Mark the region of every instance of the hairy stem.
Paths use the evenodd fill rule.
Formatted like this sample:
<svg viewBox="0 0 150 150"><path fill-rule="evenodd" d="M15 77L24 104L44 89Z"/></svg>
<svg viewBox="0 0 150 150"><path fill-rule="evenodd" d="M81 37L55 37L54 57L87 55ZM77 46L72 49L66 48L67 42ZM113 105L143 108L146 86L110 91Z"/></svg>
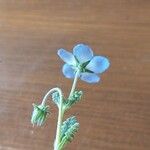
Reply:
<svg viewBox="0 0 150 150"><path fill-rule="evenodd" d="M59 104L58 120L57 125L56 138L54 144L54 150L59 150L58 147L60 142L61 132L61 127L64 113L64 109L63 111L62 107L63 109L62 105L63 107L63 102L62 97Z"/></svg>
<svg viewBox="0 0 150 150"><path fill-rule="evenodd" d="M80 70L78 70L75 75L75 76L72 86L70 93L68 98L70 98L72 95L76 87L77 82L80 72Z"/></svg>
<svg viewBox="0 0 150 150"><path fill-rule="evenodd" d="M46 95L44 97L42 103L42 105L45 105L46 102L50 94L51 95L52 93L57 91L59 93L60 99L59 107L58 118L57 125L56 134L56 138L54 144L54 150L61 150L63 146L62 144L60 147L59 147L61 135L61 127L63 119L64 114L63 103L63 97L61 89L56 87L57 88L54 88L48 91ZM68 98L70 98L75 90L77 82L79 76L80 70L78 70L75 75L75 76L72 86L70 93Z"/></svg>
<svg viewBox="0 0 150 150"><path fill-rule="evenodd" d="M47 99L49 95L53 94L52 93L57 91L59 93L60 99L59 109L58 116L57 128L56 133L56 137L54 145L54 150L58 150L58 146L60 142L60 138L61 128L62 121L64 112L62 109L63 101L63 97L62 92L60 88L54 88L50 90L47 92L47 93L44 97L42 103L42 105L45 105Z"/></svg>
<svg viewBox="0 0 150 150"><path fill-rule="evenodd" d="M57 92L58 92L60 97L60 101L62 101L62 96L63 98L62 92L60 88L56 87L57 88L54 88L48 91L44 97L42 101L42 105L45 105L48 98L52 93Z"/></svg>
<svg viewBox="0 0 150 150"><path fill-rule="evenodd" d="M65 109L64 111L62 106L64 105L62 103L59 108L59 116L58 120L59 120L61 121L58 121L57 128L59 131L61 128L61 126L64 113ZM59 141L55 141L55 145L54 143L55 147L54 145L54 150L61 150L63 148L64 144L65 141L61 141L61 142L60 144L60 139L61 135L60 134L60 130L57 135L56 134L56 138L58 136L59 137ZM79 76L80 70L78 70L75 75L75 76L72 86L70 93L68 98L70 98L75 90L77 82Z"/></svg>
<svg viewBox="0 0 150 150"><path fill-rule="evenodd" d="M61 150L63 148L64 142L63 144L62 142L60 146L60 139L61 135L60 134L61 126L63 118L64 113L65 109L64 111L62 105L63 107L63 103L62 103L59 108L59 116L60 117L57 119L61 121L58 121L57 128L59 131L57 135L56 134L56 138L58 136L59 137L58 141L55 141L55 142L54 146L55 144L54 150ZM75 76L72 86L69 96L70 97L71 97L76 87L77 81L80 71L78 70L75 75Z"/></svg>

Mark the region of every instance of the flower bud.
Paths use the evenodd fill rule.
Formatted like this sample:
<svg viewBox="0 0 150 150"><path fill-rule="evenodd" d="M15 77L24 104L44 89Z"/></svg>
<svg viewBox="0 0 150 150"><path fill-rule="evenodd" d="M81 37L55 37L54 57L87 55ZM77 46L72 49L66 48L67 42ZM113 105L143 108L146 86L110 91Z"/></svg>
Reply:
<svg viewBox="0 0 150 150"><path fill-rule="evenodd" d="M33 125L42 126L46 120L47 116L49 113L49 106L44 105L40 104L40 105L33 104L33 111L32 115L31 122Z"/></svg>

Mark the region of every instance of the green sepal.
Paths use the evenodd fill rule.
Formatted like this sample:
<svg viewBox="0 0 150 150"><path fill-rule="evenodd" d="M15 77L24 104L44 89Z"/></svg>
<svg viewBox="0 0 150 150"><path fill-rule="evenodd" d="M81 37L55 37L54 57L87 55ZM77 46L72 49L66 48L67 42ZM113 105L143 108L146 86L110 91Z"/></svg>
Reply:
<svg viewBox="0 0 150 150"><path fill-rule="evenodd" d="M89 64L91 60L88 61L82 64L83 69L84 68Z"/></svg>
<svg viewBox="0 0 150 150"><path fill-rule="evenodd" d="M59 145L59 149L62 149L67 143L72 141L74 137L76 132L78 131L79 127L79 122L78 124L77 120L75 116L73 116L64 121L61 127L61 141Z"/></svg>
<svg viewBox="0 0 150 150"><path fill-rule="evenodd" d="M75 91L68 99L64 101L64 109L66 110L70 108L71 108L71 106L78 102L79 101L80 101L83 94L83 92L81 91Z"/></svg>

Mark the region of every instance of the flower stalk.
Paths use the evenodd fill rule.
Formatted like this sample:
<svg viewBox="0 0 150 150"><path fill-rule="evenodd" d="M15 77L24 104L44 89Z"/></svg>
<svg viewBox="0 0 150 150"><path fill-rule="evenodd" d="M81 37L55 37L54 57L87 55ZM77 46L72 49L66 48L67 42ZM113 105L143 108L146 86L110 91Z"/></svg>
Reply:
<svg viewBox="0 0 150 150"><path fill-rule="evenodd" d="M61 134L61 130L62 122L65 110L63 106L63 98L61 97L59 105L59 112L58 117L57 128L56 135L56 139L54 143L54 150L62 150L60 149L59 148ZM78 78L80 71L81 70L78 70L75 75L75 76L72 86L69 96L70 98L75 90Z"/></svg>
<svg viewBox="0 0 150 150"><path fill-rule="evenodd" d="M44 97L42 101L42 104L40 105L45 106L46 102L48 98L52 93L57 92L59 93L59 105L58 109L59 109L58 115L58 119L56 133L56 137L54 145L54 150L58 150L58 146L60 142L60 134L62 121L64 112L62 105L63 107L63 97L62 92L60 88L54 88L50 90L49 90L45 96Z"/></svg>
<svg viewBox="0 0 150 150"><path fill-rule="evenodd" d="M72 86L70 93L68 98L70 98L75 90L77 82L80 72L80 70L78 69L75 75L75 76Z"/></svg>

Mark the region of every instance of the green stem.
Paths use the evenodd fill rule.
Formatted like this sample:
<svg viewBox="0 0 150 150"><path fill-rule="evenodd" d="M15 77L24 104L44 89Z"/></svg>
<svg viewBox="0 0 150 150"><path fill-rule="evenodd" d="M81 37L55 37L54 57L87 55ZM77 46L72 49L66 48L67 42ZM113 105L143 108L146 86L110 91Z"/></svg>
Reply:
<svg viewBox="0 0 150 150"><path fill-rule="evenodd" d="M54 144L54 150L59 150L58 147L60 142L61 132L61 127L64 113L64 110L62 109L63 107L62 108L63 104L63 101L61 97L60 100L61 98L59 106L58 120L57 125L56 138Z"/></svg>
<svg viewBox="0 0 150 150"><path fill-rule="evenodd" d="M55 92L58 92L60 97L61 97L62 100L62 92L60 88L56 87L57 88L54 88L48 91L44 97L42 101L42 105L45 105L47 100L49 96L50 95Z"/></svg>
<svg viewBox="0 0 150 150"><path fill-rule="evenodd" d="M54 150L61 150L63 146L58 145L60 144L61 131L61 127L64 114L65 109L64 111L63 107L63 103L61 102L59 106L59 111L58 120L57 127L56 140L54 144ZM71 97L75 89L77 82L77 81L80 71L78 70L75 75L75 76L72 86L69 96L70 97Z"/></svg>
<svg viewBox="0 0 150 150"><path fill-rule="evenodd" d="M42 103L42 105L45 105L47 99L49 95L50 95L54 92L57 91L59 93L60 99L59 109L58 116L57 127L56 134L56 138L54 144L54 150L61 150L63 146L59 147L61 135L61 127L63 119L64 114L63 103L63 97L61 89L57 88L54 88L52 89L48 92L47 93L44 97ZM72 86L70 93L68 98L70 98L75 90L78 78L80 71L81 70L78 70L75 75L75 76Z"/></svg>
<svg viewBox="0 0 150 150"><path fill-rule="evenodd" d="M57 91L59 93L60 99L59 111L58 116L57 128L56 133L56 137L54 145L54 150L58 150L58 146L60 142L60 138L61 128L62 120L64 112L62 109L63 101L63 97L62 92L60 88L54 88L50 90L49 90L45 96L44 97L42 101L42 105L45 105L46 102L49 95L50 95L54 92Z"/></svg>
<svg viewBox="0 0 150 150"><path fill-rule="evenodd" d="M75 76L72 86L70 93L68 98L70 98L72 95L76 87L77 82L79 74L80 74L80 70L78 70L75 75Z"/></svg>

